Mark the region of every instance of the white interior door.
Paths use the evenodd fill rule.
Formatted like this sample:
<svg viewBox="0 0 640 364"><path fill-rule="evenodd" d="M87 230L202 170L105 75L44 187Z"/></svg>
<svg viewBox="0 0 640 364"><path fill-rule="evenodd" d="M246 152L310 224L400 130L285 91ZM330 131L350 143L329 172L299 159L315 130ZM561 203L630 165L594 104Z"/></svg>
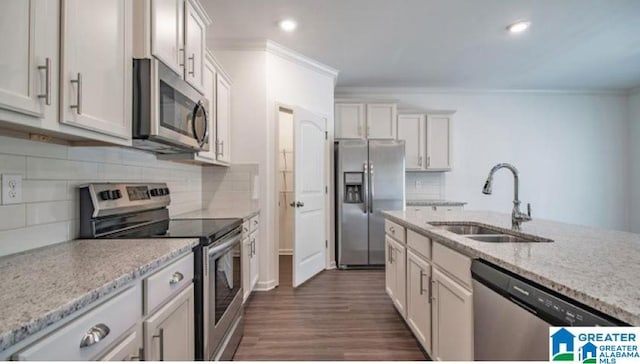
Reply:
<svg viewBox="0 0 640 364"><path fill-rule="evenodd" d="M294 200L295 205L294 212L293 277L293 286L297 287L324 269L326 260L325 231L325 160L325 139L326 123L325 119L308 111L295 107L294 114Z"/></svg>

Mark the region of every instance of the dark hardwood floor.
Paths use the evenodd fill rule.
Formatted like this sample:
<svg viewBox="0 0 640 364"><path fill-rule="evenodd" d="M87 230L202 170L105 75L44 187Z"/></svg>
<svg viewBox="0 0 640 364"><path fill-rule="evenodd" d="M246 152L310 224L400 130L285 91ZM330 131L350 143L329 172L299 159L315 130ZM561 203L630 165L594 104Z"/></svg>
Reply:
<svg viewBox="0 0 640 364"><path fill-rule="evenodd" d="M268 292L254 292L245 307L245 333L233 360L427 360L409 329L394 308L384 289L384 270L325 271L294 290L291 286L291 256L280 256L280 287Z"/></svg>

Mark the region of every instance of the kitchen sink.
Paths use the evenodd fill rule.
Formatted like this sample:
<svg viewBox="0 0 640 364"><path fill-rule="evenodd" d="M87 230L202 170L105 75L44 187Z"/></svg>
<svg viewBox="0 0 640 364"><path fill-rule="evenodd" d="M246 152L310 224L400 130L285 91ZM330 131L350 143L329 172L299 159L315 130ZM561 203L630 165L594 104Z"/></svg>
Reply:
<svg viewBox="0 0 640 364"><path fill-rule="evenodd" d="M502 234L498 235L467 235L466 237L470 239L482 242L499 243L509 243L530 242L534 242L529 239L525 239L511 235Z"/></svg>
<svg viewBox="0 0 640 364"><path fill-rule="evenodd" d="M456 222L434 221L428 223L433 226L453 233L458 234L470 239L482 242L493 243L524 243L547 242L553 242L553 240L518 232L510 233L508 229L500 228L496 227L494 228L471 222Z"/></svg>

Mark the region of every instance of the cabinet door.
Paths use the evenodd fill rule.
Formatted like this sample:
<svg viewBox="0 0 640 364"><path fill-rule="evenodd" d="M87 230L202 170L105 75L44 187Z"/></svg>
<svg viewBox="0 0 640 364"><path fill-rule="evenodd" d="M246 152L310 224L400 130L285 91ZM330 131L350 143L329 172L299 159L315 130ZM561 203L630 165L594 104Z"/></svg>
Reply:
<svg viewBox="0 0 640 364"><path fill-rule="evenodd" d="M335 104L335 138L343 138L362 139L366 138L365 129L365 104L344 103L346 104Z"/></svg>
<svg viewBox="0 0 640 364"><path fill-rule="evenodd" d="M407 114L405 115L399 115L397 128L398 132L398 140L405 140L405 161L406 169L415 170L423 170L426 164L425 158L426 120L425 115L419 114Z"/></svg>
<svg viewBox="0 0 640 364"><path fill-rule="evenodd" d="M451 123L451 115L427 115L427 163L426 168L432 170L449 170L451 167L451 156L450 147L451 135L450 131Z"/></svg>
<svg viewBox="0 0 640 364"><path fill-rule="evenodd" d="M258 236L257 232L253 232L250 237L250 242L252 250L250 261L250 286L251 292L254 288L257 283L259 274L258 268L257 245Z"/></svg>
<svg viewBox="0 0 640 364"><path fill-rule="evenodd" d="M231 117L231 88L230 84L223 76L218 73L216 77L216 104L215 109L216 113L217 137L217 141L215 145L218 160L224 162L230 162L230 139Z"/></svg>
<svg viewBox="0 0 640 364"><path fill-rule="evenodd" d="M100 361L139 361L143 358L141 357L142 349L142 333L138 324L136 329L119 342L119 343L100 359Z"/></svg>
<svg viewBox="0 0 640 364"><path fill-rule="evenodd" d="M396 104L367 104L367 114L366 119L367 128L366 133L368 138L373 139L396 139Z"/></svg>
<svg viewBox="0 0 640 364"><path fill-rule="evenodd" d="M418 340L430 356L432 352L431 341L431 288L431 265L410 251L408 251L407 256L407 321Z"/></svg>
<svg viewBox="0 0 640 364"><path fill-rule="evenodd" d="M402 316L406 318L406 249L401 243L393 242L394 246L393 253L393 257L395 272L395 283L394 302Z"/></svg>
<svg viewBox="0 0 640 364"><path fill-rule="evenodd" d="M433 268L433 275L432 286L433 292L432 311L433 327L432 331L433 339L433 355L435 360L454 361L473 361L473 310L472 293L435 268Z"/></svg>
<svg viewBox="0 0 640 364"><path fill-rule="evenodd" d="M132 70L131 51L132 47L131 24L132 2L125 0L64 0L61 4L62 21L61 34L62 39L61 104L61 122L97 132L131 140L131 113ZM96 21L99 13L99 22Z"/></svg>
<svg viewBox="0 0 640 364"><path fill-rule="evenodd" d="M216 158L215 153L216 130L215 109L215 95L216 71L214 65L207 59L205 63L204 72L204 93L205 97L208 101L208 127L209 151L203 152L198 152L198 157L208 160L215 161Z"/></svg>
<svg viewBox="0 0 640 364"><path fill-rule="evenodd" d="M204 93L204 71L205 39L206 27L205 23L198 12L194 8L190 1L187 1L185 7L185 57L186 61L184 69L185 71L185 80L202 93Z"/></svg>
<svg viewBox="0 0 640 364"><path fill-rule="evenodd" d="M4 0L0 5L0 68L0 108L19 112L31 116L44 117L45 108L52 108L55 104L54 95L57 91L53 83L57 75L57 49L50 38L52 34L56 34L58 30L56 27L58 11L56 2L44 0Z"/></svg>
<svg viewBox="0 0 640 364"><path fill-rule="evenodd" d="M396 270L393 259L393 246L391 238L385 235L385 260L386 264L385 269L385 289L390 298L395 302L394 296L395 296Z"/></svg>
<svg viewBox="0 0 640 364"><path fill-rule="evenodd" d="M152 54L175 72L181 75L183 74L184 54L184 36L183 34L184 4L183 0L151 0L151 50Z"/></svg>
<svg viewBox="0 0 640 364"><path fill-rule="evenodd" d="M191 284L148 319L144 323L145 346L144 351L146 361L194 361L194 295L193 284Z"/></svg>
<svg viewBox="0 0 640 364"><path fill-rule="evenodd" d="M242 247L241 251L242 257L241 263L242 267L242 278L243 284L244 302L248 298L251 292L251 268L252 248L251 239L247 236L242 240Z"/></svg>

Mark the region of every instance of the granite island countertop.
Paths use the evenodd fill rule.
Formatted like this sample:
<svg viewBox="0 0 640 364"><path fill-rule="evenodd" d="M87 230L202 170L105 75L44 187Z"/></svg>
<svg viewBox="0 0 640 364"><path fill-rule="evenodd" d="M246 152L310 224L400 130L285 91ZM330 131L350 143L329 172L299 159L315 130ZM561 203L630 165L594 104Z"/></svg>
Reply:
<svg viewBox="0 0 640 364"><path fill-rule="evenodd" d="M554 240L550 243L489 243L476 241L428 224L429 221L475 222L510 229L511 223L511 214L479 211L453 211L410 210L382 212L387 218L438 241L451 248L473 258L480 258L515 273L552 290L634 326L640 326L640 235L618 231L614 231L537 219L522 224L522 232Z"/></svg>
<svg viewBox="0 0 640 364"><path fill-rule="evenodd" d="M173 218L185 219L184 218L202 219L225 218L239 218L245 221L259 214L261 209L257 208L251 209L229 208L222 208L218 209L204 209L178 215Z"/></svg>
<svg viewBox="0 0 640 364"><path fill-rule="evenodd" d="M467 204L466 202L446 200L432 199L428 199L424 200L406 200L406 206L410 206L414 207L419 206L463 206Z"/></svg>
<svg viewBox="0 0 640 364"><path fill-rule="evenodd" d="M0 352L37 332L78 311L170 261L174 258L192 250L198 243L197 239L94 239L90 240L77 240L53 245L0 258L0 302L2 313L0 320Z"/></svg>

